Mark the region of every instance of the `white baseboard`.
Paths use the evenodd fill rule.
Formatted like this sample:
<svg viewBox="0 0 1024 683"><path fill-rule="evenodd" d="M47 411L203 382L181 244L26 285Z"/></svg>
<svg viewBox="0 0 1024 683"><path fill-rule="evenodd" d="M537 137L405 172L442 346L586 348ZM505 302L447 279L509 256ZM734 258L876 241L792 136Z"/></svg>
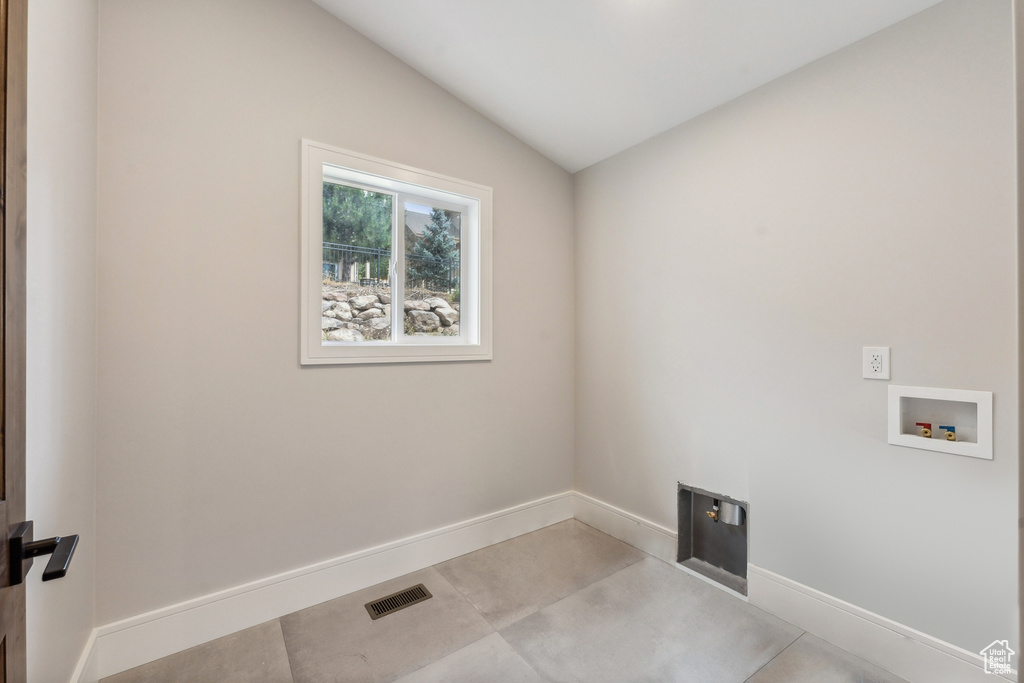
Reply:
<svg viewBox="0 0 1024 683"><path fill-rule="evenodd" d="M973 653L754 565L748 565L748 588L749 602L795 625L912 683L994 683L998 681L1017 681L1016 675L1004 677L984 674L982 656Z"/></svg>
<svg viewBox="0 0 1024 683"><path fill-rule="evenodd" d="M574 492L574 516L579 520L597 529L669 563L676 568L743 601L749 601L746 596L703 575L683 565L676 562L677 554L678 536L677 532L578 492Z"/></svg>
<svg viewBox="0 0 1024 683"><path fill-rule="evenodd" d="M95 683L101 678L97 653L97 650L95 646L98 629L93 629L88 639L71 678L71 683Z"/></svg>
<svg viewBox="0 0 1024 683"><path fill-rule="evenodd" d="M578 492L572 492L573 509L574 517L580 521L664 561L674 564L677 556L677 533L667 528L599 500Z"/></svg>
<svg viewBox="0 0 1024 683"><path fill-rule="evenodd" d="M587 495L572 492L574 516L582 522L638 548L787 621L913 683L994 683L1001 680L1017 681L1017 676L999 677L985 674L980 656L756 566L748 565L748 597L743 596L677 563L677 532Z"/></svg>
<svg viewBox="0 0 1024 683"><path fill-rule="evenodd" d="M570 491L218 592L93 629L70 683L96 683L99 679L319 603L329 600L573 517L674 566L686 569L676 563L677 534L672 530L581 493ZM993 683L1000 680L1018 681L1016 676L994 677L983 673L981 657L754 565L748 565L748 602L914 683Z"/></svg>
<svg viewBox="0 0 1024 683"><path fill-rule="evenodd" d="M573 517L572 492L566 492L441 528L152 611L95 629L75 671L72 683L95 683L100 679L261 623L550 525Z"/></svg>

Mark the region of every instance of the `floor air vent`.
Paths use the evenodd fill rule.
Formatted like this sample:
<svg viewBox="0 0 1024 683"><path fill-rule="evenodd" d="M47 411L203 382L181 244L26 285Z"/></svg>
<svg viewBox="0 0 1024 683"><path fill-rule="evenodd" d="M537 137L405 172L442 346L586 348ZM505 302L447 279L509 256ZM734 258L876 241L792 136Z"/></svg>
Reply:
<svg viewBox="0 0 1024 683"><path fill-rule="evenodd" d="M372 619L377 619L433 597L423 584L418 585L401 591L364 605Z"/></svg>

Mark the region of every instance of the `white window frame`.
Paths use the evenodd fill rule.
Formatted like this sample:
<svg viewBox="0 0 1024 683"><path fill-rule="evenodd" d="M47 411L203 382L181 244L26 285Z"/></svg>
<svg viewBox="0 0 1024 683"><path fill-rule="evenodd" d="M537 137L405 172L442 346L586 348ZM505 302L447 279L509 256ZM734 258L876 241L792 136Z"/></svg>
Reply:
<svg viewBox="0 0 1024 683"><path fill-rule="evenodd" d="M463 361L492 360L491 321L492 286L491 279L491 222L492 190L488 187L303 139L302 143L301 214L300 361L302 365ZM392 289L392 341L323 342L321 325L323 217L323 184L327 180L394 195L391 273ZM402 212L405 201L461 211L460 332L458 336L411 336L403 334L404 300L404 257L405 251Z"/></svg>

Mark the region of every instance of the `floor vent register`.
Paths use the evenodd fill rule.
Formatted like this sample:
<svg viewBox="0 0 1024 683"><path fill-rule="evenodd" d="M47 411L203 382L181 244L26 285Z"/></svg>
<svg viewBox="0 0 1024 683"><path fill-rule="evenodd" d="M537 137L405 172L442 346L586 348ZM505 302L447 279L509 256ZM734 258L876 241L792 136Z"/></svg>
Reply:
<svg viewBox="0 0 1024 683"><path fill-rule="evenodd" d="M424 601L432 597L430 593L422 583L415 586L392 594L364 605L372 619L375 620L393 613L417 603Z"/></svg>

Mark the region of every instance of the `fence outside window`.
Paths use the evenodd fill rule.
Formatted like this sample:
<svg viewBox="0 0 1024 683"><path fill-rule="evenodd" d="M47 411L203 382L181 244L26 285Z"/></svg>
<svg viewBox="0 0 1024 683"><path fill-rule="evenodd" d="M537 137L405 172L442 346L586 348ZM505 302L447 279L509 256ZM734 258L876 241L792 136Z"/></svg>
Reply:
<svg viewBox="0 0 1024 683"><path fill-rule="evenodd" d="M362 286L389 282L391 251L386 249L324 242L322 252L322 278L340 282L359 282ZM406 265L406 287L426 289L431 291L452 293L459 286L460 260L458 256L447 259L406 253L404 257Z"/></svg>

